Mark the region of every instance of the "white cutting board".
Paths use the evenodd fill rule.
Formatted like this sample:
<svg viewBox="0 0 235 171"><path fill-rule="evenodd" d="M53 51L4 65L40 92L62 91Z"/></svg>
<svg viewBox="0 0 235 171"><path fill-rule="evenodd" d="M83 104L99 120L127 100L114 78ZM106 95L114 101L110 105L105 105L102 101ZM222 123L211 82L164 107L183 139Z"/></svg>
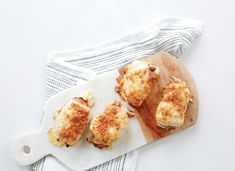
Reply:
<svg viewBox="0 0 235 171"><path fill-rule="evenodd" d="M67 148L68 147L57 147L51 144L48 138L47 133L50 128L55 126L55 120L53 119L53 115L57 110L61 108L74 97L81 95L85 91L90 91L94 95L95 101L95 105L92 109L89 116L92 118L97 114L103 112L105 106L114 100L122 101L119 96L115 91L116 81L116 77L119 75L117 71L114 71L104 74L87 83L80 84L64 91L50 98L44 108L44 115L41 126L39 131L17 137L13 145L13 152L18 163L22 165L29 165L37 161L46 155L51 154L71 169L76 170L85 170L117 157L146 144L146 141L139 125L136 117L129 119L129 122L126 134L113 144L113 148L109 149L100 149L93 146L93 144L88 143L86 139L88 136L88 129L83 135L76 146Z"/></svg>
<svg viewBox="0 0 235 171"><path fill-rule="evenodd" d="M157 140L168 135L175 133L195 124L197 119L198 111L198 97L195 84L190 74L180 61L168 53L161 52L147 58L151 63L159 67L161 76L157 84L152 89L150 94L140 107L133 109L136 113L136 117L129 119L129 122L126 134L125 134L116 141L111 149L100 149L87 142L88 132L87 129L75 147L66 148L68 147L57 147L51 144L47 136L47 133L49 129L55 126L55 122L53 119L53 114L60 109L75 96L80 96L85 91L90 91L94 97L95 105L92 109L89 116L90 118L94 118L95 115L102 113L106 105L111 103L113 100L122 101L126 106L130 107L119 96L115 90L116 84L116 79L119 75L118 71L114 71L98 76L94 80L75 86L60 93L50 98L44 108L44 115L40 130L33 133L17 137L13 145L13 149L14 155L18 163L22 165L29 165L35 162L45 156L51 154L71 169L79 171L91 168L112 159L124 154L146 144ZM185 119L184 123L181 127L168 129L164 129L157 127L155 120L155 112L157 107L161 100L163 87L167 85L171 80L171 75L186 81L186 82L193 96L193 103L188 103L188 108L185 115Z"/></svg>

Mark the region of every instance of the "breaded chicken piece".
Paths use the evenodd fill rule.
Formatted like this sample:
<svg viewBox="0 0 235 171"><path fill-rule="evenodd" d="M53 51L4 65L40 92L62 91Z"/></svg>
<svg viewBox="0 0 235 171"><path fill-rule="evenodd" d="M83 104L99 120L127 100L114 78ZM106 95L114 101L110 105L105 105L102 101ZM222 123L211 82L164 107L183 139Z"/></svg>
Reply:
<svg viewBox="0 0 235 171"><path fill-rule="evenodd" d="M48 132L48 136L51 143L57 146L61 146L65 144L67 147L72 146L74 146L80 138L85 128L87 127L88 123L88 117L90 109L93 106L94 102L93 98L90 93L85 93L83 96L79 97L75 97L68 103L56 114L54 118L56 121L56 126L55 128L51 128Z"/></svg>
<svg viewBox="0 0 235 171"><path fill-rule="evenodd" d="M166 86L163 91L163 97L159 105L158 106L156 113L156 119L157 125L163 128L172 127L178 127L184 124L184 119L187 108L189 102L192 102L192 96L186 83L178 78L172 77L172 78L174 82Z"/></svg>
<svg viewBox="0 0 235 171"><path fill-rule="evenodd" d="M121 103L117 102L113 102L106 107L103 113L96 116L91 122L90 129L91 135L88 139L89 142L94 144L97 147L101 149L105 147L111 147L112 142L117 140L124 132L126 129L128 122L128 118L134 116L134 112L129 112L125 106L121 105Z"/></svg>
<svg viewBox="0 0 235 171"><path fill-rule="evenodd" d="M121 70L121 74L117 79L118 85L116 88L116 90L122 98L122 99L126 101L131 105L135 107L137 107L141 105L143 101L147 98L150 92L152 87L154 86L154 82L160 77L159 70L158 66L151 65L149 61L135 60L137 61L134 61L130 64L125 67Z"/></svg>

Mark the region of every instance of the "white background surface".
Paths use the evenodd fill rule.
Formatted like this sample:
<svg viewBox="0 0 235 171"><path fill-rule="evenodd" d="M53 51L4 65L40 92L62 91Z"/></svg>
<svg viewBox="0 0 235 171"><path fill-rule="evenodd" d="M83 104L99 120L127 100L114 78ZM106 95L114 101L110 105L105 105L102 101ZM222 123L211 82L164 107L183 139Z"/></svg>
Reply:
<svg viewBox="0 0 235 171"><path fill-rule="evenodd" d="M189 129L161 140L141 149L136 171L148 170L153 171L167 171L172 170L177 171L192 170L190 171L207 170L218 171L222 170L235 171L235 89L235 58L234 54L235 46L235 3L231 0L216 1L210 0L206 1L202 0L192 1L185 0L176 2L167 0L161 1L151 0L147 1L121 0L92 1L58 0L49 1L43 0L38 1L30 0L0 0L0 108L0 127L1 131L0 152L0 170L9 171L22 171L29 170L29 168L18 166L15 162L10 149L10 145L15 136L21 133L30 131L38 128L41 115L40 111L43 105L44 71L48 52L56 50L81 48L108 41L134 31L140 30L153 23L161 17L172 16L177 16L196 19L203 21L205 25L204 33L199 41L195 42L194 47L183 56L183 61L192 74L197 84L200 97L200 104L199 117L197 125Z"/></svg>

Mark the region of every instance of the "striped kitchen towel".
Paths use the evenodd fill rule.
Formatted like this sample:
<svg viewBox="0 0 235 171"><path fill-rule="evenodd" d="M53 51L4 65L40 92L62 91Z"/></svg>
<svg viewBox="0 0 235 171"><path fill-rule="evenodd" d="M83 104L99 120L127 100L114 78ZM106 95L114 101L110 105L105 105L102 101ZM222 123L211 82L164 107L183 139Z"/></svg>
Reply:
<svg viewBox="0 0 235 171"><path fill-rule="evenodd" d="M133 34L131 34L111 42L98 46L81 50L77 50L58 52L50 54L46 69L46 75L45 98L46 99L53 95L79 83L87 81L93 78L97 74L101 74L121 67L129 63L135 59L139 59L156 53L160 51L165 51L177 57L179 57L184 51L186 49L190 48L193 41L201 35L203 25L200 21L178 18L170 18L161 20L151 27L143 31ZM134 151L117 158L91 169L91 171L134 171L138 154L138 150ZM33 170L38 171L67 171L68 169L61 163L51 156L47 156L33 165Z"/></svg>

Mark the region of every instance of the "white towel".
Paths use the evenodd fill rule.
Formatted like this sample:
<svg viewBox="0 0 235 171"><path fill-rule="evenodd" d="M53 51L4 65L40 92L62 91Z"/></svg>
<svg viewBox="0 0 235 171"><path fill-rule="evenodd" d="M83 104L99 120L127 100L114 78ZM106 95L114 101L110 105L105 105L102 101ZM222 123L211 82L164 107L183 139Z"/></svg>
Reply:
<svg viewBox="0 0 235 171"><path fill-rule="evenodd" d="M49 55L49 59L46 68L47 71L46 76L46 81L45 98L47 99L51 96L68 88L75 85L88 80L95 76L95 74L100 74L112 70L117 69L135 59L146 57L160 51L166 51L177 57L178 57L183 53L185 49L190 48L193 41L201 35L203 24L199 21L180 18L170 18L161 20L151 27L143 31L133 34L128 35L117 40L98 46L81 50L75 50L59 52L56 52ZM137 162L138 150L136 150L131 152L110 161L89 170L92 171L134 171ZM33 165L33 170L38 171L67 171L70 170L61 163L51 156L47 156Z"/></svg>

